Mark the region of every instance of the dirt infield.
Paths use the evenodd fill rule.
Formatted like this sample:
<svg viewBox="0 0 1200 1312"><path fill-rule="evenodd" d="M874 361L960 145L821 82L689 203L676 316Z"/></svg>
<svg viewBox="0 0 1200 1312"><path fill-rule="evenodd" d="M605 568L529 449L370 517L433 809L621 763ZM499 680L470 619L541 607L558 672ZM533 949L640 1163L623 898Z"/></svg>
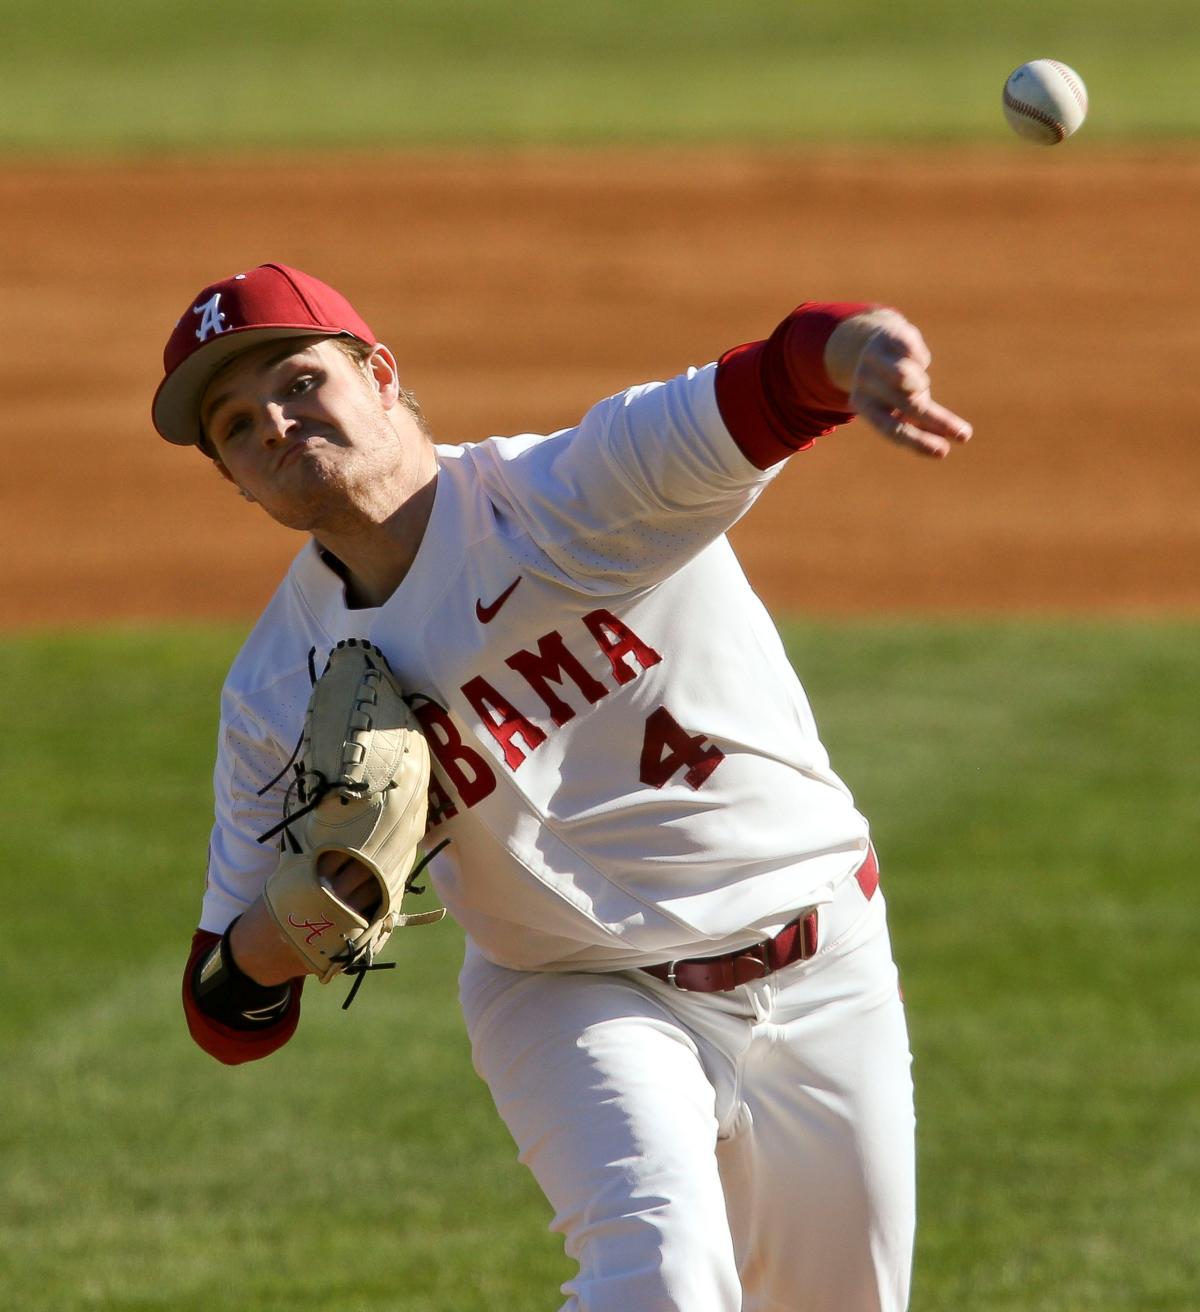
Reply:
<svg viewBox="0 0 1200 1312"><path fill-rule="evenodd" d="M198 455L163 444L146 418L164 338L191 294L207 281L270 258L301 265L345 289L398 356L438 435L448 441L568 425L599 395L711 359L727 345L764 334L800 298L872 298L899 304L926 330L940 397L976 422L977 441L943 465L920 461L851 429L797 460L734 535L749 574L770 606L814 613L1084 610L1200 613L1200 446L1196 435L1200 366L1200 270L1191 235L1200 204L1200 158L1193 152L1092 153L1074 147L914 154L687 152L290 158L0 169L0 200L12 238L0 249L7 348L1 353L6 414L0 536L9 578L0 595L0 627L175 616L251 616L268 596L298 540L237 499Z"/></svg>

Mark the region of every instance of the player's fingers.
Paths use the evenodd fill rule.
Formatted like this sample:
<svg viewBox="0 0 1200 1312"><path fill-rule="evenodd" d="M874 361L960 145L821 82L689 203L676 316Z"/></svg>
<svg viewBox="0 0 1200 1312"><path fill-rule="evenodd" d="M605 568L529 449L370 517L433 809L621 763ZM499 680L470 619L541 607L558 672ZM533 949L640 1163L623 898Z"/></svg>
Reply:
<svg viewBox="0 0 1200 1312"><path fill-rule="evenodd" d="M884 437L919 453L941 458L948 454L954 445L968 441L973 434L969 422L932 399L928 369L933 357L918 328L898 316L883 325L869 338L860 355L850 391L850 406Z"/></svg>
<svg viewBox="0 0 1200 1312"><path fill-rule="evenodd" d="M916 361L908 359L897 362L875 361L873 365L862 370L857 378L850 399L852 407L860 414L868 413L877 416L882 412L898 416L912 428L931 433L957 443L967 442L972 434L971 425L960 416L932 399L928 375Z"/></svg>
<svg viewBox="0 0 1200 1312"><path fill-rule="evenodd" d="M911 398L907 404L895 407L901 417L915 427L927 432L949 439L953 443L961 444L969 441L973 433L971 424L948 408L933 400L927 391Z"/></svg>
<svg viewBox="0 0 1200 1312"><path fill-rule="evenodd" d="M320 878L341 900L356 908L367 899L376 897L377 881L373 872L358 860L342 852L322 852L318 859L317 871Z"/></svg>
<svg viewBox="0 0 1200 1312"><path fill-rule="evenodd" d="M859 412L860 416L881 435L893 442L917 453L935 458L943 458L949 454L952 448L951 439L937 433L927 431L900 414L885 406L869 401Z"/></svg>
<svg viewBox="0 0 1200 1312"><path fill-rule="evenodd" d="M369 869L355 861L353 870L346 870L333 882L333 891L347 905L362 915L370 917L380 905L382 900L382 892L379 880Z"/></svg>
<svg viewBox="0 0 1200 1312"><path fill-rule="evenodd" d="M861 359L866 360L874 358L889 365L902 361L910 361L923 370L928 370L932 362L932 354L920 331L914 324L897 316L895 321L881 326L868 340L864 347Z"/></svg>
<svg viewBox="0 0 1200 1312"><path fill-rule="evenodd" d="M891 409L906 408L917 398L930 392L931 383L927 370L920 360L909 354L898 354L884 350L864 354L855 375L850 401L859 409L864 401L871 401Z"/></svg>
<svg viewBox="0 0 1200 1312"><path fill-rule="evenodd" d="M931 382L926 367L912 357L905 357L898 361L895 367L896 385L903 394L914 397L930 392Z"/></svg>
<svg viewBox="0 0 1200 1312"><path fill-rule="evenodd" d="M923 370L928 370L932 363L932 354L922 335L915 325L906 324L911 331L905 338L907 353Z"/></svg>

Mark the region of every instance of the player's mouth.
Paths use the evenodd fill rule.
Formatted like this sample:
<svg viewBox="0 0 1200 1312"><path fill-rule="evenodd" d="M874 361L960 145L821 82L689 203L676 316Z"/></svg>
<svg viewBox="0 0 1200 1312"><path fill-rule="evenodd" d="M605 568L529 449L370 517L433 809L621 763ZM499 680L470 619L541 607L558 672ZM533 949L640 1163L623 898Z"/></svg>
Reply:
<svg viewBox="0 0 1200 1312"><path fill-rule="evenodd" d="M316 439L315 433L302 436L289 438L282 447L274 463L274 469L278 470L293 462L306 452L311 449Z"/></svg>

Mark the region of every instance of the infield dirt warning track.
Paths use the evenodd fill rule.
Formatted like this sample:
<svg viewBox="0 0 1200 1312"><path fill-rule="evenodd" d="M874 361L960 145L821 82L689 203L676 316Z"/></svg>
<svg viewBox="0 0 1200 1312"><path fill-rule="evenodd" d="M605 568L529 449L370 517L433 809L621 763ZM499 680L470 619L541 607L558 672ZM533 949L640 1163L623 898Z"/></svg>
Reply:
<svg viewBox="0 0 1200 1312"><path fill-rule="evenodd" d="M975 423L976 441L941 464L917 459L851 426L795 460L733 535L749 575L771 608L818 614L1075 611L1200 613L1200 265L1194 250L1200 159L1193 150L1098 152L1068 147L891 153L695 151L253 157L201 161L4 167L0 197L11 238L0 249L6 347L0 356L6 416L0 538L6 566L0 613L2 627L175 617L250 617L268 597L300 540L240 501L199 455L162 443L147 419L166 334L206 282L269 259L299 265L341 288L394 350L440 441L569 426L599 396L712 359L728 346L763 335L800 299L870 299L894 304L921 326L934 352L935 395Z"/></svg>

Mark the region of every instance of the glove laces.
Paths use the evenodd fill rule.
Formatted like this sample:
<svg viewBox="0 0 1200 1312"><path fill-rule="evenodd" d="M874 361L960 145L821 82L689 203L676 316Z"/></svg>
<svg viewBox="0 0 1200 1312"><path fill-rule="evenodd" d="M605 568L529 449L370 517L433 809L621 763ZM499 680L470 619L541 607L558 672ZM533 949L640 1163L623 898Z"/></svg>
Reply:
<svg viewBox="0 0 1200 1312"><path fill-rule="evenodd" d="M354 949L348 945L345 952L331 960L348 963L343 966L342 973L356 977L341 1009L347 1011L357 994L367 972L396 968L395 961L381 962L374 961L374 946L369 944ZM405 881L404 891L418 896L426 892L426 887L416 885L416 879L428 866L435 856L449 844L450 839L446 838L421 857Z"/></svg>

